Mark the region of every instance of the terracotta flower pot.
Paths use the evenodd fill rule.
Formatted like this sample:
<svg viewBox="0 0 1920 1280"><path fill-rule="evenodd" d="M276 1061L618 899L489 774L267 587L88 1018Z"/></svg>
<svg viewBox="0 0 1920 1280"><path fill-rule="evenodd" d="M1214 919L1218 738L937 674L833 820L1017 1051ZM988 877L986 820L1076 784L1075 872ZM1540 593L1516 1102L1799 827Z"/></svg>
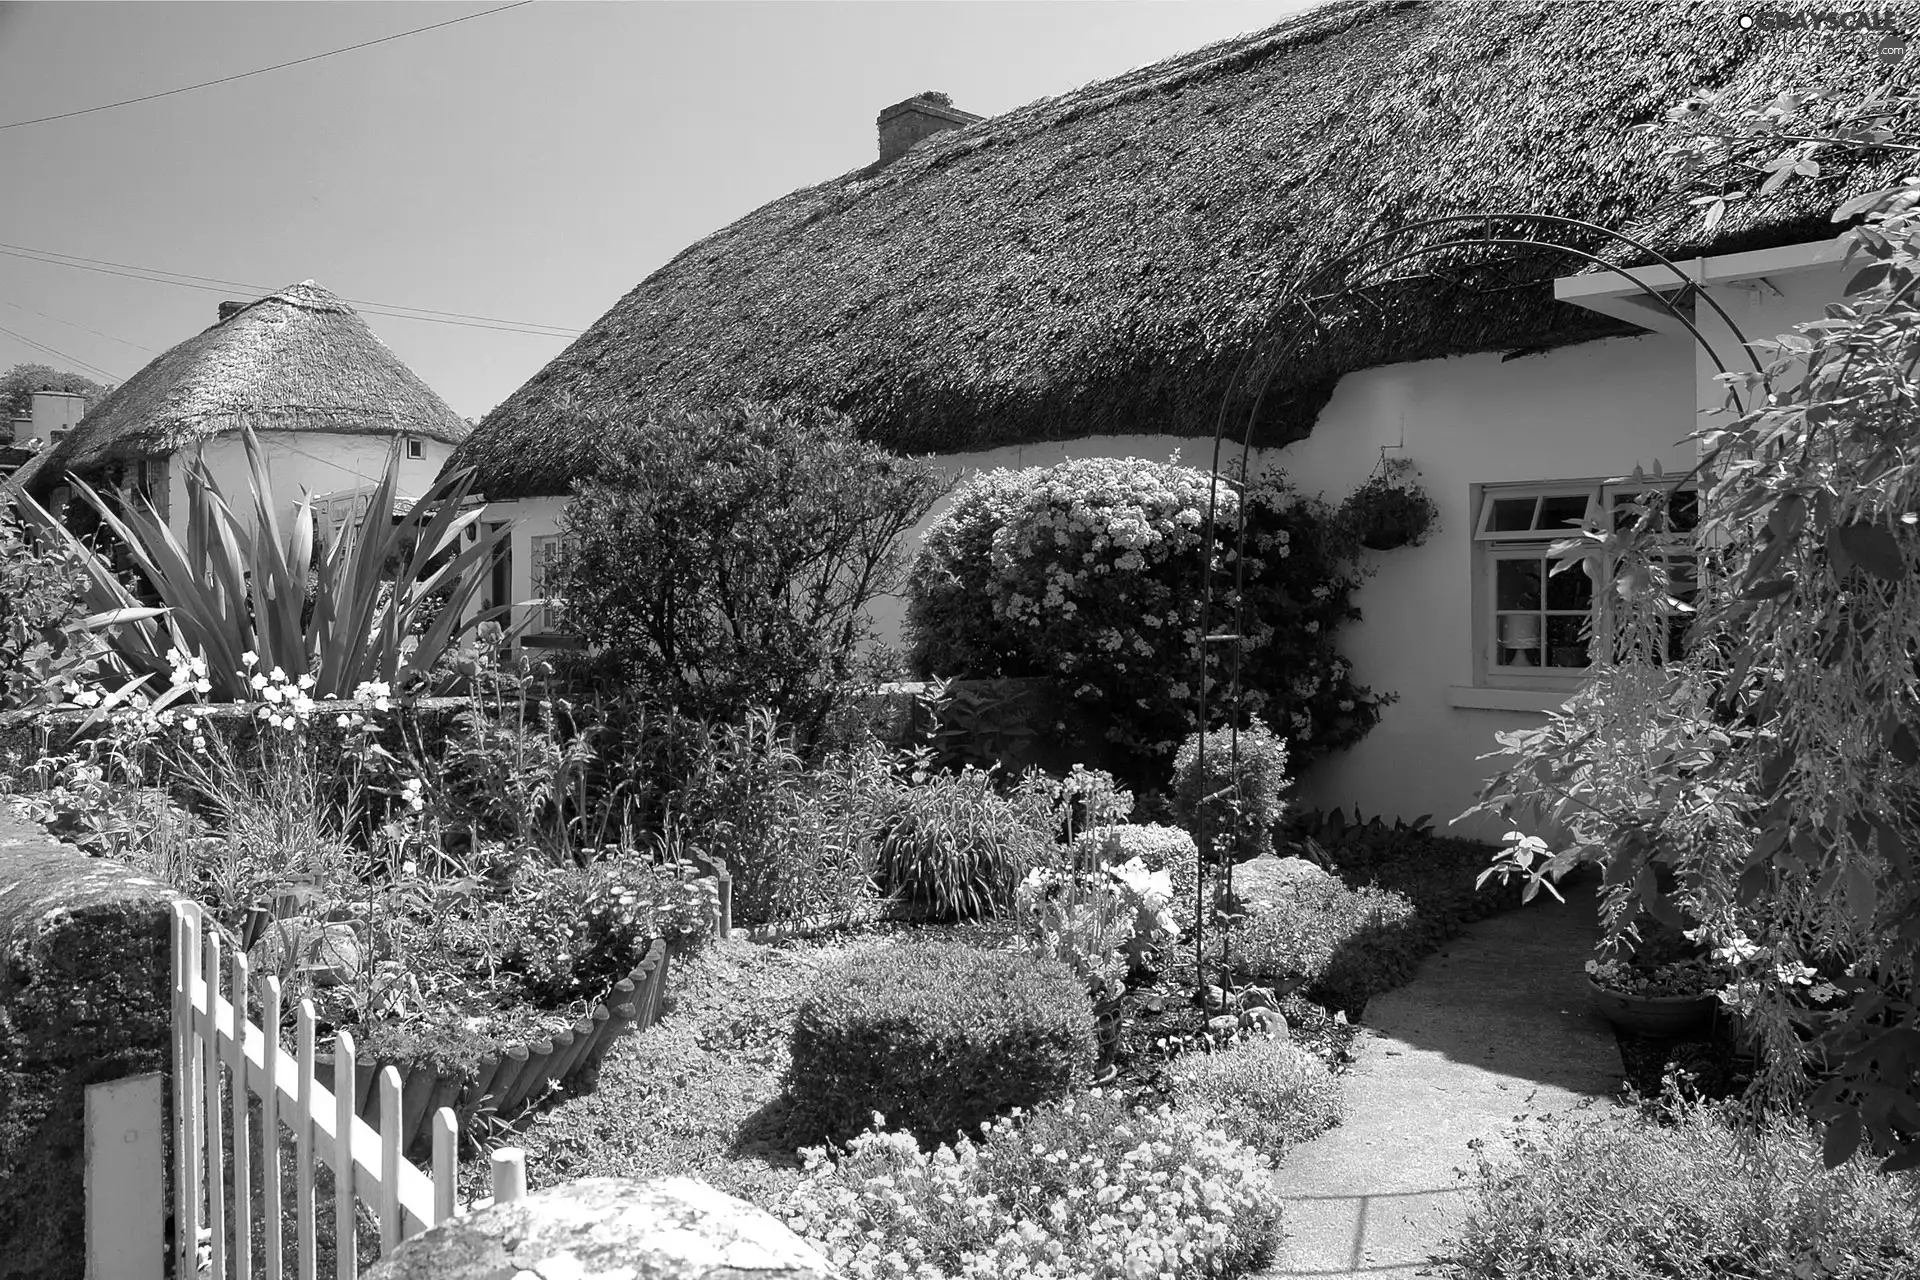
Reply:
<svg viewBox="0 0 1920 1280"><path fill-rule="evenodd" d="M1615 1028L1639 1035L1664 1038L1679 1038L1705 1028L1711 1020L1719 1000L1712 994L1657 996L1624 992L1603 986L1589 978L1588 982L1596 1008Z"/></svg>

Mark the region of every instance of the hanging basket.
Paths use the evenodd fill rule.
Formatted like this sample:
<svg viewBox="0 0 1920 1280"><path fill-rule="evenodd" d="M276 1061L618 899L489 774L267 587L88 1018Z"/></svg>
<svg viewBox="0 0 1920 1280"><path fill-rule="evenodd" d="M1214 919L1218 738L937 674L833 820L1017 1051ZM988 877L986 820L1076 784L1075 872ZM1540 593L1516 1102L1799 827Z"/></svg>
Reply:
<svg viewBox="0 0 1920 1280"><path fill-rule="evenodd" d="M1384 461L1382 467L1342 503L1339 515L1364 547L1376 551L1387 551L1421 543L1436 526L1438 508L1416 480L1410 463Z"/></svg>

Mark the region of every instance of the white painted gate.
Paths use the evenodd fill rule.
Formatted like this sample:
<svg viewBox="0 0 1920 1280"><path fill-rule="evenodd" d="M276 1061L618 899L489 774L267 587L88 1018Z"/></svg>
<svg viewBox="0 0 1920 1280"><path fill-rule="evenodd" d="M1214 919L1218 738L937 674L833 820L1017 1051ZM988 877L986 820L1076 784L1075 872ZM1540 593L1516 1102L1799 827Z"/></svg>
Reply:
<svg viewBox="0 0 1920 1280"><path fill-rule="evenodd" d="M215 1280L280 1279L289 1238L298 1280L316 1280L319 1233L315 1201L315 1172L322 1163L334 1173L333 1236L336 1275L343 1280L356 1275L356 1200L377 1220L383 1257L401 1240L455 1215L457 1131L453 1110L443 1107L433 1116L431 1176L402 1158L401 1078L393 1066L380 1071L378 1130L356 1116L354 1043L346 1031L335 1036L332 1091L315 1079L315 1009L302 999L297 1015L296 1045L290 1054L280 1043L281 990L275 977L252 983L245 953L227 951L201 905L181 902L174 907L173 967L174 1276L208 1274ZM495 1153L495 1200L512 1199L525 1182L514 1151ZM282 1158L289 1145L294 1157L292 1187L283 1184ZM250 990L259 1002L259 1024L248 1017ZM259 1099L257 1133L249 1102ZM261 1186L252 1186L256 1158ZM210 1256L199 1256L203 1236Z"/></svg>

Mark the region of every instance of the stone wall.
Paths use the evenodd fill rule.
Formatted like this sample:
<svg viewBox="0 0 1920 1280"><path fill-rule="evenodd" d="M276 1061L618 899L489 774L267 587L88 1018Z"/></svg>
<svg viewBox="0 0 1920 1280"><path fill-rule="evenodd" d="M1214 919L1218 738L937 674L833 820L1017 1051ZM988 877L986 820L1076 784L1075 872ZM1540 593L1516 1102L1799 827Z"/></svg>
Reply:
<svg viewBox="0 0 1920 1280"><path fill-rule="evenodd" d="M30 1276L40 1280L80 1280L84 1275L84 1100L87 1085L170 1068L170 907L176 896L168 888L117 863L82 855L0 808L0 1277Z"/></svg>

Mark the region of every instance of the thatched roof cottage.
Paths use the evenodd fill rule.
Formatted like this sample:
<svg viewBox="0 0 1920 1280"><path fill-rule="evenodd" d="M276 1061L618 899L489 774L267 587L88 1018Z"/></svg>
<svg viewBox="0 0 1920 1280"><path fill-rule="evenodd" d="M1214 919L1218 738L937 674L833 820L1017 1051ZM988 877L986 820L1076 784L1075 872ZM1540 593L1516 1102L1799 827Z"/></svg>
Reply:
<svg viewBox="0 0 1920 1280"><path fill-rule="evenodd" d="M201 448L217 483L242 501L250 490L241 428L251 426L262 441L276 495L290 505L304 494L316 498L316 509L334 525L361 513L397 439L402 442L401 492L411 497L424 493L470 427L389 349L347 304L311 280L252 301L220 303L216 323L158 356L94 406L78 424L20 469L13 482L38 495L55 495L70 472L113 488L149 494L161 512L177 522L185 504L183 456Z"/></svg>
<svg viewBox="0 0 1920 1280"><path fill-rule="evenodd" d="M1621 231L1686 264L1686 279L1728 305L1744 328L1772 334L1837 292L1828 211L1889 174L1842 170L1735 206L1714 232L1635 132L1702 87L1758 103L1790 84L1860 89L1889 75L1880 47L1888 31L1920 32L1920 3L1870 4L1868 30L1813 29L1751 6L1658 0L1609 3L1341 0L1274 27L980 121L926 96L887 109L919 133L917 144L767 205L690 247L640 284L481 423L453 460L478 468L480 489L527 525L514 542L518 595L573 479L591 465L598 421L642 418L652 407L750 397L831 408L898 450L949 455L956 466L1027 465L1086 455L1198 458L1236 365L1259 346L1287 286L1381 230L1428 218L1498 209L1561 215ZM1720 398L1689 336L1622 281L1564 254L1516 249L1492 270L1413 262L1367 293L1368 320L1336 326L1280 368L1254 437L1306 487L1341 497L1390 456L1413 460L1441 509L1442 535L1388 558L1360 600L1368 618L1346 641L1361 680L1402 695L1370 738L1316 768L1309 796L1388 812L1456 814L1471 796L1493 730L1526 723L1578 683L1577 607L1548 609L1539 578L1549 530L1537 512L1612 501L1607 480L1641 463L1686 464L1696 409ZM1582 247L1622 263L1637 257L1604 237L1578 236ZM1534 512L1522 529L1489 520L1495 501Z"/></svg>

